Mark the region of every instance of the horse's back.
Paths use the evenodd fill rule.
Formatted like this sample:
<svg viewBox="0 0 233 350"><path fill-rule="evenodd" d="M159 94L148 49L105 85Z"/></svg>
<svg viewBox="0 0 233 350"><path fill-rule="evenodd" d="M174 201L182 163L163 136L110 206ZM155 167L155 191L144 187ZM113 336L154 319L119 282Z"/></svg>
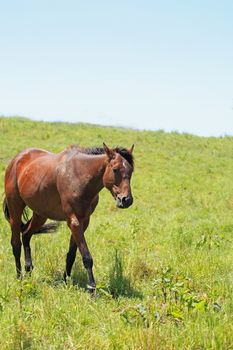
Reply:
<svg viewBox="0 0 233 350"><path fill-rule="evenodd" d="M51 156L55 155L52 153L41 149L29 148L19 153L18 157L16 160L17 164L17 168L16 173L17 171L17 177L19 178L20 176L25 170L27 168L35 167L37 163L41 163L42 159L44 158L46 159L47 158L51 159Z"/></svg>
<svg viewBox="0 0 233 350"><path fill-rule="evenodd" d="M23 176L25 172L26 169L30 167L30 166L34 161L38 160L42 157L49 156L47 155L53 154L49 152L41 149L31 148L29 148L24 150L19 153L12 159L7 168L5 174L5 189L6 195L11 192L15 190L18 190L18 184L19 178Z"/></svg>
<svg viewBox="0 0 233 350"><path fill-rule="evenodd" d="M16 178L24 168L30 164L33 160L37 159L42 156L44 156L51 153L47 151L40 149L33 148L29 148L24 150L19 153L12 159L7 168L5 174L5 185L6 187L8 182L17 182Z"/></svg>
<svg viewBox="0 0 233 350"><path fill-rule="evenodd" d="M59 220L64 218L60 205L60 197L56 185L56 178L57 174L56 169L62 158L60 154L56 154L39 149L33 149L29 148L19 153L11 162L6 172L5 183L5 190L7 199L10 196L15 198L20 197L26 205L39 215Z"/></svg>
<svg viewBox="0 0 233 350"><path fill-rule="evenodd" d="M19 158L17 161L17 165L16 174L18 190L23 198L27 197L27 195L31 196L31 193L35 193L42 189L42 187L50 187L51 183L55 183L56 179L54 179L57 162L55 155L53 153L39 149L28 149L19 154Z"/></svg>

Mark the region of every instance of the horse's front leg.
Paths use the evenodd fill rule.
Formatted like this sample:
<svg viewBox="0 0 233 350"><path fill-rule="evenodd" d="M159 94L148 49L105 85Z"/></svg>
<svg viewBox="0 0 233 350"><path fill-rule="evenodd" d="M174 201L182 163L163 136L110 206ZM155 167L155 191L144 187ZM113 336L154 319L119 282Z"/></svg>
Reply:
<svg viewBox="0 0 233 350"><path fill-rule="evenodd" d="M66 256L66 266L64 274L64 279L66 282L68 276L69 277L70 277L72 268L73 265L76 257L77 245L75 240L74 239L72 234L71 234L69 246L69 249ZM83 234L87 228L89 224L90 219L88 217L83 223Z"/></svg>
<svg viewBox="0 0 233 350"><path fill-rule="evenodd" d="M80 220L73 214L68 217L67 223L72 233L72 238L78 247L83 260L84 267L86 268L88 274L89 282L88 289L89 287L90 291L94 291L96 287L92 269L93 267L93 260L89 250L84 236L84 232L88 225L89 221L90 220ZM68 272L67 269L67 265L65 270L69 273L71 272L69 270L70 264L68 261ZM71 267L72 267L74 260L75 256L72 256ZM74 250L74 247L72 243L72 249L71 246L69 248Z"/></svg>

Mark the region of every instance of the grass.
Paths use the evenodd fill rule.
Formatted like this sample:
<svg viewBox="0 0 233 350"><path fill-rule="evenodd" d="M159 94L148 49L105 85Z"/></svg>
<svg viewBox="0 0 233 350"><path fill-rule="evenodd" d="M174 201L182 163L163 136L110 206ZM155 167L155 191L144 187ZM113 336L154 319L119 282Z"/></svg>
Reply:
<svg viewBox="0 0 233 350"><path fill-rule="evenodd" d="M56 234L34 236L32 240L32 251L35 268L30 279L26 277L21 281L15 280L15 266L10 244L10 229L1 212L0 214L0 349L176 349L233 349L233 265L232 243L233 239L233 137L203 138L185 134L128 130L80 124L34 122L26 119L14 118L0 118L0 182L2 197L4 197L3 182L6 165L17 152L28 147L37 147L59 152L71 143L86 146L101 146L103 141L111 146L120 145L129 147L135 142L135 172L132 179L132 188L135 202L132 207L124 211L117 209L107 189L101 192L100 203L92 217L86 236L94 261L94 272L98 286L95 298L91 297L86 288L87 278L78 254L71 279L64 285L62 278L69 238L68 228L63 223Z"/></svg>

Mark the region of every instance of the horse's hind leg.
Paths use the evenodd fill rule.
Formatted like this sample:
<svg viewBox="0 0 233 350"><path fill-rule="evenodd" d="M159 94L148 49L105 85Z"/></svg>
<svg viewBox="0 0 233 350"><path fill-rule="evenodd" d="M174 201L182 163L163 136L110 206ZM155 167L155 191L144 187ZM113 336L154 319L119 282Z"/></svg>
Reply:
<svg viewBox="0 0 233 350"><path fill-rule="evenodd" d="M16 268L17 278L19 278L21 274L21 264L20 260L21 252L21 240L20 235L21 221L19 222L15 221L15 222L11 224L12 235L11 240L12 249L15 259Z"/></svg>
<svg viewBox="0 0 233 350"><path fill-rule="evenodd" d="M11 239L11 243L16 265L17 278L21 277L21 264L20 260L21 252L21 244L22 246L20 234L21 232L21 218L25 205L23 201L20 201L12 206L10 202L8 203L9 213L9 218L12 234Z"/></svg>
<svg viewBox="0 0 233 350"><path fill-rule="evenodd" d="M70 277L71 272L74 261L75 261L77 249L77 245L72 236L71 234L69 246L69 250L66 257L66 268L64 274L64 279L66 282L67 277Z"/></svg>
<svg viewBox="0 0 233 350"><path fill-rule="evenodd" d="M34 233L36 233L43 225L46 221L47 219L38 215L37 214L33 212L33 214L32 218L29 223L25 231L23 232L22 237L24 250L25 258L25 271L27 272L31 272L33 268L31 254L30 241L33 234Z"/></svg>

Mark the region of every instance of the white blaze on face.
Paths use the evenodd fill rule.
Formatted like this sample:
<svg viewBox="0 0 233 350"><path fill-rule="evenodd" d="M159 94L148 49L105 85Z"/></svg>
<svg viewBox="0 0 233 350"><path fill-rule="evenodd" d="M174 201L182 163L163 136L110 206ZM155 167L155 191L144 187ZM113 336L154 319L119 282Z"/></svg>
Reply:
<svg viewBox="0 0 233 350"><path fill-rule="evenodd" d="M127 162L123 161L123 165L126 170L126 163Z"/></svg>

